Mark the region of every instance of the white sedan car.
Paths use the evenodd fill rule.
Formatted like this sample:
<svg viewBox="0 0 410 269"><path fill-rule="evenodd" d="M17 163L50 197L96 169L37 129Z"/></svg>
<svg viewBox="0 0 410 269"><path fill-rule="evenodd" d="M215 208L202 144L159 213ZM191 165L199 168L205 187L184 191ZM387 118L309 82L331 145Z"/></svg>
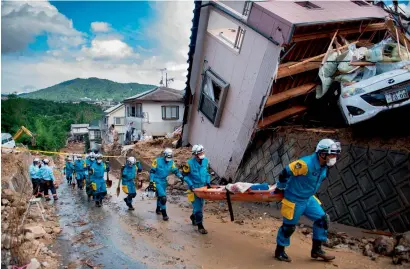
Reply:
<svg viewBox="0 0 410 269"><path fill-rule="evenodd" d="M339 105L346 121L350 125L367 120L375 116L380 112L404 106L410 104L410 71L406 69L399 69L388 72L377 75L365 80L360 81L352 85L343 87L341 85L341 93L339 99Z"/></svg>

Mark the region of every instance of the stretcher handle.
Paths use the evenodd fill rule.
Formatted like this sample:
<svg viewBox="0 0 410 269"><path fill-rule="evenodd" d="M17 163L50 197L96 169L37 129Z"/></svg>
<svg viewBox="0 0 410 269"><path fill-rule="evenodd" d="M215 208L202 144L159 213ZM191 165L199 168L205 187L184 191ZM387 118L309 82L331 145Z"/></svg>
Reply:
<svg viewBox="0 0 410 269"><path fill-rule="evenodd" d="M232 206L230 195L230 191L226 189L226 195L228 206L229 211L231 220L232 223L234 220L234 216Z"/></svg>

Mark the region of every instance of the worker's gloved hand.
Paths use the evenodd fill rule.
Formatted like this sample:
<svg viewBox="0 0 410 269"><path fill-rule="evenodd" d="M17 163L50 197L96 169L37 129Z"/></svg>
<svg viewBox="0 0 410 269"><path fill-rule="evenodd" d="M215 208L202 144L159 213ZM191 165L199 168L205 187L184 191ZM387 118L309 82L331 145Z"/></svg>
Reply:
<svg viewBox="0 0 410 269"><path fill-rule="evenodd" d="M275 188L274 193L275 194L283 194L284 193L284 189Z"/></svg>
<svg viewBox="0 0 410 269"><path fill-rule="evenodd" d="M189 186L189 190L192 192L194 192L194 190L193 186Z"/></svg>
<svg viewBox="0 0 410 269"><path fill-rule="evenodd" d="M207 185L207 189L208 189L212 188L210 184L211 183L207 183L206 187Z"/></svg>
<svg viewBox="0 0 410 269"><path fill-rule="evenodd" d="M184 182L184 178L185 177L181 176L178 178L183 182Z"/></svg>

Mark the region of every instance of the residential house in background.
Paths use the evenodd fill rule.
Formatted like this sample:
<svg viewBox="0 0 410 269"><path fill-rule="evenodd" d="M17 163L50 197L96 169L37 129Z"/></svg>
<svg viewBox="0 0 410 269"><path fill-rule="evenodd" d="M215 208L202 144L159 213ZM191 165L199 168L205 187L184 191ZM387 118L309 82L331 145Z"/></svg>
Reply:
<svg viewBox="0 0 410 269"><path fill-rule="evenodd" d="M102 127L103 136L107 137L109 143L113 143L112 138L109 133L109 129L112 124L114 124L114 127L118 134L119 142L120 144L124 144L125 135L126 131L125 120L125 105L120 103L121 104L119 104L108 109L104 111L105 114L103 128Z"/></svg>
<svg viewBox="0 0 410 269"><path fill-rule="evenodd" d="M71 124L71 130L70 132L73 139L73 140L80 141L84 141L86 135L88 135L88 130L89 124Z"/></svg>
<svg viewBox="0 0 410 269"><path fill-rule="evenodd" d="M306 96L317 86L318 69L325 54L337 34L340 39L350 42L357 41L356 45L381 41L385 32L384 18L385 14L383 10L364 1L324 1L314 2L304 1L298 2L269 0L260 2L238 1L223 1L195 2L195 7L189 55L188 79L186 91L184 123L182 145L203 144L212 167L219 176L234 179L245 152L256 130L266 129L290 117L307 111ZM317 56L315 61L305 60ZM299 62L298 66L289 67Z"/></svg>
<svg viewBox="0 0 410 269"><path fill-rule="evenodd" d="M100 150L101 148L102 140L101 127L101 121L99 120L95 120L91 122L88 128L88 137L90 145L90 149L96 149Z"/></svg>
<svg viewBox="0 0 410 269"><path fill-rule="evenodd" d="M125 122L129 133L132 127L135 129L133 133L137 132L139 134L144 133L149 136L163 136L174 131L178 127L182 125L182 119L184 112L183 95L183 91L181 91L165 87L158 87L151 90L128 98L123 101L125 108Z"/></svg>

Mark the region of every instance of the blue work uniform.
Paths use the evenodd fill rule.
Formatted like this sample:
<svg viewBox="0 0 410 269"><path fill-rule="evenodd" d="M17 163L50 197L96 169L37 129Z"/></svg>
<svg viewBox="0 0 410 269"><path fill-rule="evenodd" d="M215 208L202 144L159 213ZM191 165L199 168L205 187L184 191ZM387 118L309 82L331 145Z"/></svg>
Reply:
<svg viewBox="0 0 410 269"><path fill-rule="evenodd" d="M166 189L168 184L167 179L168 176L172 171L177 177L182 178L182 176L175 163L173 160L167 162L164 157L160 157L155 159L152 164L150 172L150 181L155 182L157 193L157 207L161 210L166 210L166 204L167 200L166 196Z"/></svg>
<svg viewBox="0 0 410 269"><path fill-rule="evenodd" d="M38 195L40 191L41 179L40 168L36 165L32 164L29 168L29 172L33 187L33 195Z"/></svg>
<svg viewBox="0 0 410 269"><path fill-rule="evenodd" d="M188 185L189 188L198 188L203 187L210 183L211 176L209 172L209 162L207 158L202 159L199 163L195 157L193 157L183 166L184 180ZM205 201L204 199L200 198L195 195L192 203L193 207L193 213L195 220L196 224L202 223L203 219L203 208Z"/></svg>
<svg viewBox="0 0 410 269"><path fill-rule="evenodd" d="M44 196L45 198L49 198L48 190L50 190L55 200L57 196L56 191L54 184L55 179L54 175L53 170L50 166L46 165L42 165L41 169L40 167L40 172L42 180L42 191L44 192Z"/></svg>
<svg viewBox="0 0 410 269"><path fill-rule="evenodd" d="M92 185L92 189L95 193L94 198L95 201L99 201L101 204L103 197L107 194L106 183L104 179L104 174L107 170L106 165L104 162L99 163L95 162L91 165L90 169L92 172L90 177L92 182L91 185Z"/></svg>
<svg viewBox="0 0 410 269"><path fill-rule="evenodd" d="M134 180L137 174L137 172L141 172L142 170L141 162L137 161L136 164L131 165L127 164L125 166L122 172L122 189L125 194L127 194L127 197L123 200L125 200L127 205L131 207L132 201L132 199L136 197L136 189L135 182Z"/></svg>
<svg viewBox="0 0 410 269"><path fill-rule="evenodd" d="M76 175L77 185L80 190L81 188L82 190L85 179L86 175L85 176L86 168L86 161L77 159L74 163L74 167Z"/></svg>
<svg viewBox="0 0 410 269"><path fill-rule="evenodd" d="M95 192L92 187L92 182L93 184L92 178L90 175L89 170L94 163L96 163L95 159L94 161L87 159L86 162L86 168L85 172L86 178L86 192L88 197L94 196L95 194Z"/></svg>
<svg viewBox="0 0 410 269"><path fill-rule="evenodd" d="M290 237L295 230L296 225L299 221L302 214L313 221L313 240L326 241L328 228L328 218L321 206L321 202L314 195L318 190L322 182L327 176L328 166L321 166L317 154L314 153L291 163L283 170L279 176L279 180L277 187L284 190L284 198L282 201L281 213L283 217L283 224L278 231L277 238L277 244L285 247L290 245Z"/></svg>
<svg viewBox="0 0 410 269"><path fill-rule="evenodd" d="M75 167L74 169L74 164L71 162L66 161L64 169L64 172L66 176L68 182L71 183L73 172L74 174Z"/></svg>

